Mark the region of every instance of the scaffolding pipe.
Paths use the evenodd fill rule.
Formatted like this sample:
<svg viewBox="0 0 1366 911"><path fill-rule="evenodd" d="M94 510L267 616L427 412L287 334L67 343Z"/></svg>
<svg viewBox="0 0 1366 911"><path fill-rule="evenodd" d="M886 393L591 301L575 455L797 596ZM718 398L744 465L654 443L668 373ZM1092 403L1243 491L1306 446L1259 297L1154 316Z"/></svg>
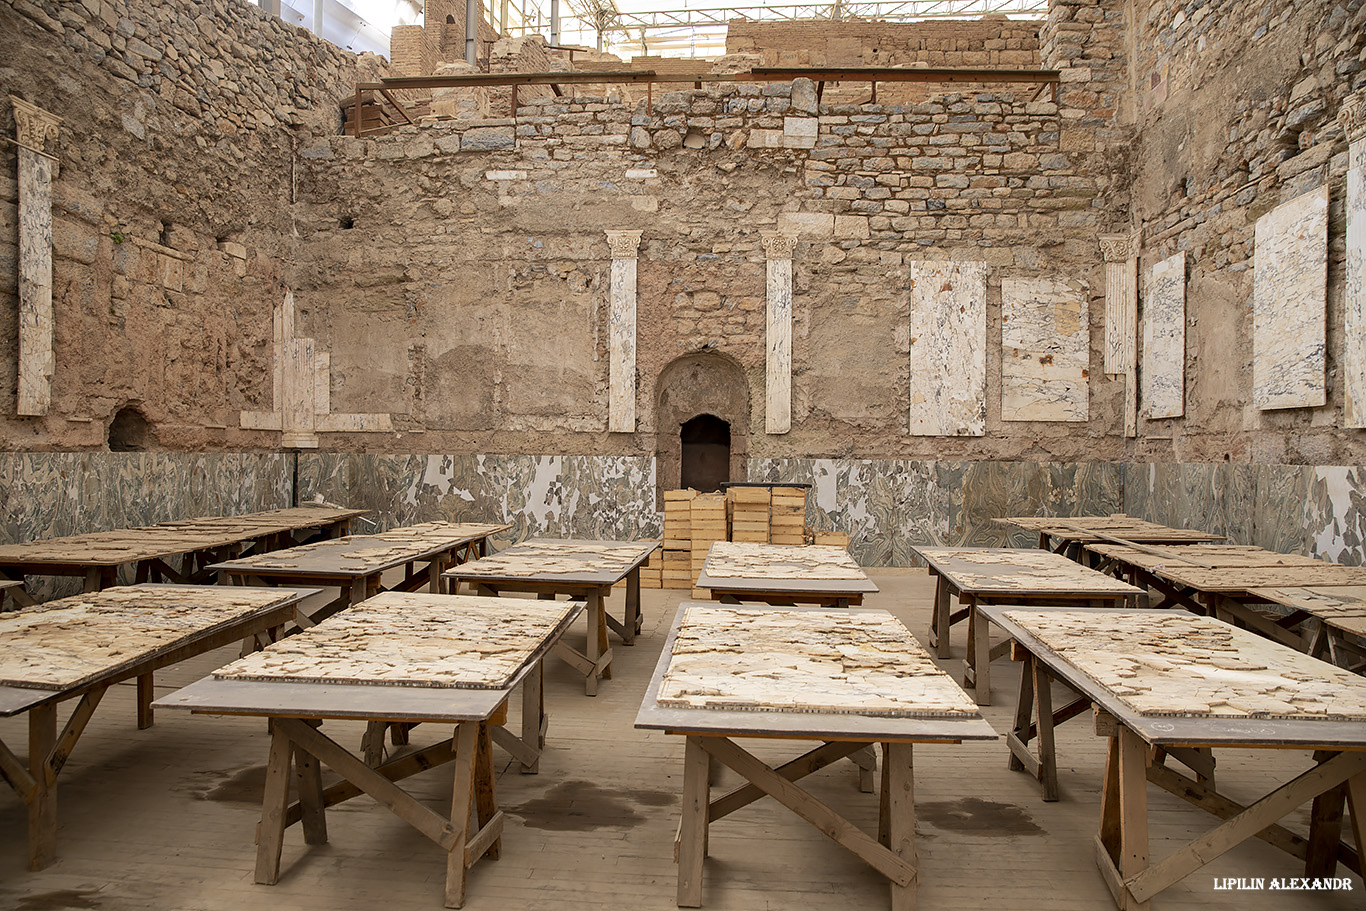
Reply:
<svg viewBox="0 0 1366 911"><path fill-rule="evenodd" d="M560 9L559 0L550 0L550 23L551 37L550 44L555 47L560 47Z"/></svg>
<svg viewBox="0 0 1366 911"><path fill-rule="evenodd" d="M477 67L477 48L478 26L481 0L466 0L465 33L465 59L468 64Z"/></svg>

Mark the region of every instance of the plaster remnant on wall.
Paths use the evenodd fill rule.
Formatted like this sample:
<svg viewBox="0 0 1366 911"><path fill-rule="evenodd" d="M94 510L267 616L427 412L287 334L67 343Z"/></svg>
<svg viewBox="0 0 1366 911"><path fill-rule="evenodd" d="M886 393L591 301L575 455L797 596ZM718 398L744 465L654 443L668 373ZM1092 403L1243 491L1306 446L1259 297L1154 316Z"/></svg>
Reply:
<svg viewBox="0 0 1366 911"><path fill-rule="evenodd" d="M520 170L492 170L485 173L485 179L491 181L523 180L527 179L527 172Z"/></svg>
<svg viewBox="0 0 1366 911"><path fill-rule="evenodd" d="M1181 417L1184 413L1185 353L1186 253L1182 251L1154 265L1149 271L1145 293L1143 396L1148 418Z"/></svg>
<svg viewBox="0 0 1366 911"><path fill-rule="evenodd" d="M61 119L30 103L11 95L18 145L19 288L17 414L31 416L47 415L51 405L51 388L55 365L53 345L52 260L53 227L52 216L52 182L55 164L44 151L48 138L56 140Z"/></svg>
<svg viewBox="0 0 1366 911"><path fill-rule="evenodd" d="M330 354L316 351L315 339L295 337L295 308L292 290L286 290L283 300L274 317L274 409L269 412L241 412L240 425L243 429L281 431L281 447L299 449L319 447L318 434L324 432L393 432L393 425L389 414L330 413Z"/></svg>
<svg viewBox="0 0 1366 911"><path fill-rule="evenodd" d="M908 432L914 436L985 436L986 312L986 263L977 262L910 262L910 404Z"/></svg>
<svg viewBox="0 0 1366 911"><path fill-rule="evenodd" d="M1326 185L1281 205L1257 220L1255 228L1255 252L1253 310L1253 405L1260 410L1320 406L1326 403L1325 369L1328 189Z"/></svg>
<svg viewBox="0 0 1366 911"><path fill-rule="evenodd" d="M798 235L777 231L764 231L761 235L767 258L766 303L766 433L783 434L791 430L792 312L792 257Z"/></svg>
<svg viewBox="0 0 1366 911"><path fill-rule="evenodd" d="M628 433L636 430L636 353L637 257L642 231L605 231L612 257L611 266L609 332L609 431Z"/></svg>
<svg viewBox="0 0 1366 911"><path fill-rule="evenodd" d="M1084 422L1088 419L1089 331L1087 299L1077 283L1056 279L1003 279L1001 284L1002 312L1002 419L1008 421L1057 421Z"/></svg>
<svg viewBox="0 0 1366 911"><path fill-rule="evenodd" d="M1360 92L1338 110L1338 118L1349 141L1348 166L1346 181L1346 246L1344 304L1344 325L1345 347L1343 359L1344 391L1344 426L1351 428L1366 428L1366 92Z"/></svg>

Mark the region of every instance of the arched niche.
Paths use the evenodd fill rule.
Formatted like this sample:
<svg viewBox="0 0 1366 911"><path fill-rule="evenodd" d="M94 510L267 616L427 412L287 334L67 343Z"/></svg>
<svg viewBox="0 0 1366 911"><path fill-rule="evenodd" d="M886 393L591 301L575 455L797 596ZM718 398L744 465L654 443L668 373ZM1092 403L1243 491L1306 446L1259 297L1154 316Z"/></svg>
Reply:
<svg viewBox="0 0 1366 911"><path fill-rule="evenodd" d="M722 424L729 427L728 481L746 480L750 406L749 384L739 363L729 356L714 352L694 352L676 358L661 371L656 383L657 442L656 446L657 480L660 491L682 487L683 429L690 421L690 437L703 427L710 426L715 433ZM711 421L696 421L706 415Z"/></svg>

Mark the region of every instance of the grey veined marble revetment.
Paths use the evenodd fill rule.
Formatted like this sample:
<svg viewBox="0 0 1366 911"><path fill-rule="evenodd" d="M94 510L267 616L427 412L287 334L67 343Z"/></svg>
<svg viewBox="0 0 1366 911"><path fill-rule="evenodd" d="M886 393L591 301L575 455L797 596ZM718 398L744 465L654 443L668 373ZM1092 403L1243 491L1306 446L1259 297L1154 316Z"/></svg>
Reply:
<svg viewBox="0 0 1366 911"><path fill-rule="evenodd" d="M910 262L910 381L909 434L917 436L981 436L985 434L986 264L970 262Z"/></svg>
<svg viewBox="0 0 1366 911"><path fill-rule="evenodd" d="M1328 186L1323 187L1287 202L1258 219L1255 228L1255 265L1253 311L1253 403L1259 410L1319 406L1326 403L1325 361Z"/></svg>
<svg viewBox="0 0 1366 911"><path fill-rule="evenodd" d="M1181 417L1184 412L1185 293L1186 255L1184 251L1155 264L1149 271L1145 287L1143 332L1144 356L1142 379L1142 395L1146 413L1149 418Z"/></svg>
<svg viewBox="0 0 1366 911"><path fill-rule="evenodd" d="M1002 421L1086 421L1088 415L1089 335L1087 299L1077 282L1054 279L1002 279Z"/></svg>

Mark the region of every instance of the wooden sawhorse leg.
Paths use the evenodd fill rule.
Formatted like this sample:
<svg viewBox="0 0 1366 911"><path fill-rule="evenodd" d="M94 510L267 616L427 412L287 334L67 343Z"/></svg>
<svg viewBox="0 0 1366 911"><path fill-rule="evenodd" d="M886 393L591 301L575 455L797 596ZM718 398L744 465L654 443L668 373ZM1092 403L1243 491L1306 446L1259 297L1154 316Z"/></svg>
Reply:
<svg viewBox="0 0 1366 911"><path fill-rule="evenodd" d="M1008 769L1025 772L1040 781L1044 801L1059 800L1056 751L1054 732L1056 726L1084 712L1090 705L1089 699L1080 697L1057 710L1053 709L1051 685L1052 679L1045 666L1031 654L1021 650L1021 679L1018 700L1012 729L1007 736L1007 745L1011 753L1008 763ZM1031 752L1029 743L1037 738L1038 756Z"/></svg>
<svg viewBox="0 0 1366 911"><path fill-rule="evenodd" d="M488 722L458 722L452 740L373 769L302 719L273 718L261 823L258 828L255 882L263 884L277 883L285 828L302 821L306 838L327 838L322 808L365 792L448 852L445 906L453 909L463 906L468 869L481 857L499 858L504 817L496 806ZM449 819L428 808L398 787L395 782L446 760L454 764L454 785ZM326 764L346 780L323 791L314 770L316 760ZM301 784L298 808L286 805L291 762L300 764L295 773ZM469 824L471 810L475 811L478 826L472 833Z"/></svg>

